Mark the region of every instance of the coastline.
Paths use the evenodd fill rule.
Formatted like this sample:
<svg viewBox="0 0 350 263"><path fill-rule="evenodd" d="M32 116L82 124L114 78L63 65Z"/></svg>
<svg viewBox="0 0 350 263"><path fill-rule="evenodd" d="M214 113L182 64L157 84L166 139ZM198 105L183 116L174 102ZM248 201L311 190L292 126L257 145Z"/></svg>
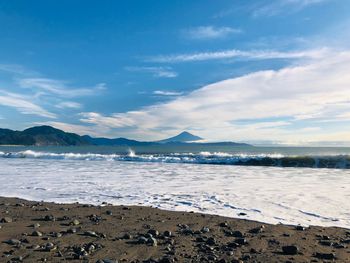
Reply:
<svg viewBox="0 0 350 263"><path fill-rule="evenodd" d="M131 206L114 206L106 204L99 206L79 204L63 204L31 201L15 198L0 197L0 262L36 262L40 261L57 262L68 260L80 262L226 262L350 262L350 230L345 228L312 226L305 228L299 226L265 224L254 221L197 213L167 211L149 207Z"/></svg>

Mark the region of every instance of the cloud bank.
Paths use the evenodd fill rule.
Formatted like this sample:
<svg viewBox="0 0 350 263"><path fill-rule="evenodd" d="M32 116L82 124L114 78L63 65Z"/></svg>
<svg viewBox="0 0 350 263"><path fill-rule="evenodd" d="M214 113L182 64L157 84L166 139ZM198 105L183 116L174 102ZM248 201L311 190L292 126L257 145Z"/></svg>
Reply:
<svg viewBox="0 0 350 263"><path fill-rule="evenodd" d="M188 129L209 140L272 140L289 142L293 143L302 142L333 140L341 135L343 140L350 141L350 134L326 131L317 126L322 122L333 121L339 117L338 121L344 120L344 117L350 110L350 52L330 52L323 56L316 56L309 62L296 66L292 66L277 70L261 71L235 78L225 80L205 86L186 95L180 96L168 102L145 107L139 110L113 114L108 116L93 112L82 113L80 121L105 129L116 129L117 132L123 130L129 137L157 139L165 133L171 135L182 130ZM297 123L302 123L301 127L288 128ZM242 124L241 120L250 120L251 124Z"/></svg>

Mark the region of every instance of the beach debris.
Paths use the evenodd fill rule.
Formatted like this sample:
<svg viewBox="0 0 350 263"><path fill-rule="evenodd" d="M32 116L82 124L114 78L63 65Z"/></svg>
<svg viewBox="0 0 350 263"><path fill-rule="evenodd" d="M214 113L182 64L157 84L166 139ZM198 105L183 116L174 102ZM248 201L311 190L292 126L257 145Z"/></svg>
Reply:
<svg viewBox="0 0 350 263"><path fill-rule="evenodd" d="M297 246L293 245L289 245L287 246L283 246L282 249L283 253L287 255L294 255L298 254L299 250L299 248Z"/></svg>

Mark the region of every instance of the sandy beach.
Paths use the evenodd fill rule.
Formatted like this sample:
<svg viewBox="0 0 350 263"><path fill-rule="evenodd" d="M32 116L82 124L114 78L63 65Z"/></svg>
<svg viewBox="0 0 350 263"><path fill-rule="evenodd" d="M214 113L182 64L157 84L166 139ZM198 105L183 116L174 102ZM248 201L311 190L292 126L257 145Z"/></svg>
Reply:
<svg viewBox="0 0 350 263"><path fill-rule="evenodd" d="M149 207L129 206L114 206L104 203L99 206L95 206L80 204L60 204L43 202L27 201L21 199L0 197L0 262L7 262L155 262L270 262L350 262L350 231L344 228L312 226L308 227L264 224L258 222L189 212L172 212Z"/></svg>

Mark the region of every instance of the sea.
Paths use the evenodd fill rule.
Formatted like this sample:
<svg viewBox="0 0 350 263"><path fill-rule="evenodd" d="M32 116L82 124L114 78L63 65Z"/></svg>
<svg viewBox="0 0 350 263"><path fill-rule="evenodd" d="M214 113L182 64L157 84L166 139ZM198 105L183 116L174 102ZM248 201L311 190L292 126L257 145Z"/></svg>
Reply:
<svg viewBox="0 0 350 263"><path fill-rule="evenodd" d="M18 146L0 146L0 196L67 203L77 202L95 204L106 202L116 205L133 205L150 206L173 211L191 211L252 220L275 224L336 226L350 228L350 148L340 147L275 147L186 145L175 145L171 145L133 147L121 146L30 147Z"/></svg>

